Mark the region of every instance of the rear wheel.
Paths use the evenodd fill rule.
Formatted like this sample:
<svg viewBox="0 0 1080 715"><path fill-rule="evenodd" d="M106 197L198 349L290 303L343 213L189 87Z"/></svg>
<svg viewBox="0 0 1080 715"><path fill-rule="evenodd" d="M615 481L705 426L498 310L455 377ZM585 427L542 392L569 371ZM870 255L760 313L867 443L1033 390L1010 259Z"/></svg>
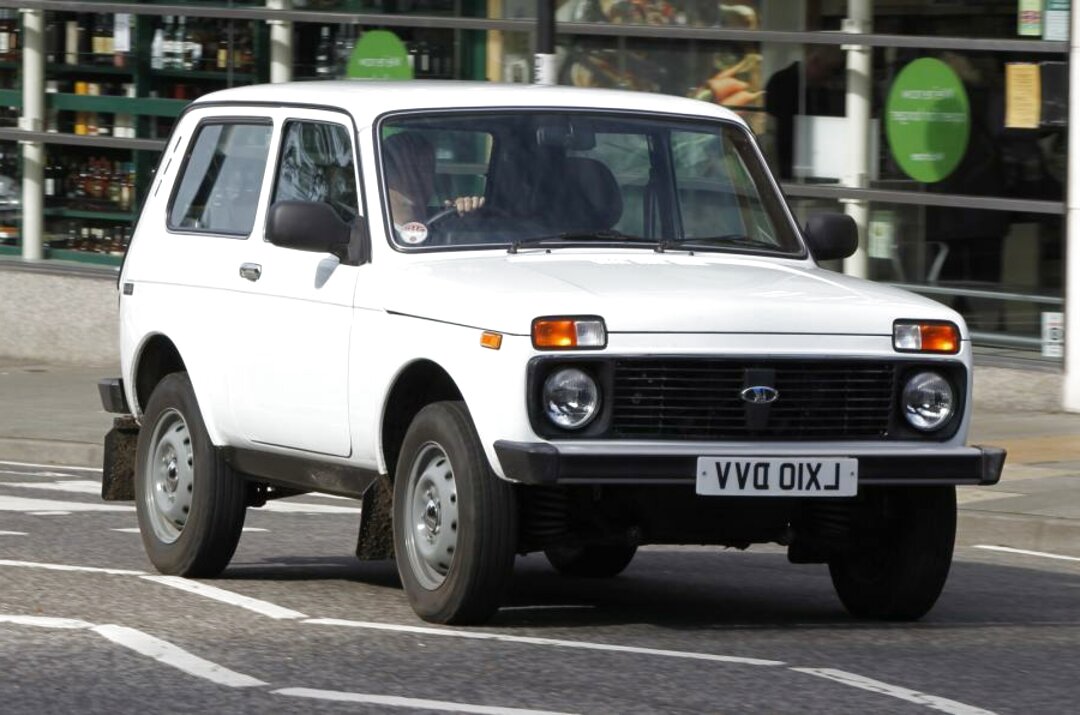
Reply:
<svg viewBox="0 0 1080 715"><path fill-rule="evenodd" d="M516 546L517 510L513 486L499 479L491 470L470 417L462 402L440 402L427 406L418 413L406 433L395 472L393 508L394 549L399 573L411 606L422 619L437 623L472 624L484 622L496 611L512 572Z"/></svg>
<svg viewBox="0 0 1080 715"><path fill-rule="evenodd" d="M229 468L212 444L206 431L190 381L186 373L175 373L166 376L154 389L145 410L137 444L135 484L136 510L144 547L153 565L162 573L191 577L214 577L226 567L239 541L245 516L245 487L243 479Z"/></svg>
<svg viewBox="0 0 1080 715"><path fill-rule="evenodd" d="M874 512L864 520L870 525L853 533L854 548L829 561L830 572L836 592L847 610L856 617L889 620L915 620L926 614L936 602L944 586L951 565L956 529L956 501L955 486L921 487L890 490L868 505Z"/></svg>
<svg viewBox="0 0 1080 715"><path fill-rule="evenodd" d="M552 547L545 550L545 555L553 567L563 575L575 577L598 578L607 578L616 576L628 566L636 553L637 547L633 545L621 544L595 544L575 547Z"/></svg>

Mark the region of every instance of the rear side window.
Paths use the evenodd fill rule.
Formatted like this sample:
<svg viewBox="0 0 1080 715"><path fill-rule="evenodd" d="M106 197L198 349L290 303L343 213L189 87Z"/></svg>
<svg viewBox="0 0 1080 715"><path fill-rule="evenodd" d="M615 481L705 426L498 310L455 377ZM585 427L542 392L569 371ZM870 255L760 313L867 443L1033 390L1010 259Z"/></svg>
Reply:
<svg viewBox="0 0 1080 715"><path fill-rule="evenodd" d="M309 121L289 121L285 127L273 201L302 201L326 203L332 207L344 221L350 222L358 215L358 197L355 168L350 132L342 125Z"/></svg>
<svg viewBox="0 0 1080 715"><path fill-rule="evenodd" d="M169 211L168 223L169 229L247 236L253 229L273 129L270 123L221 122L201 126L193 141Z"/></svg>

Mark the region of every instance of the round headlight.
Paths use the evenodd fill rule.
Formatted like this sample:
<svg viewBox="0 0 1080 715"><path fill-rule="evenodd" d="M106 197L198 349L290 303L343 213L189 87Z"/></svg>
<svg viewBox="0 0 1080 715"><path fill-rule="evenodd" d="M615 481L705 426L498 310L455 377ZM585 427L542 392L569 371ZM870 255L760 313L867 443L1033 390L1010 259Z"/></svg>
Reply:
<svg viewBox="0 0 1080 715"><path fill-rule="evenodd" d="M932 431L940 428L946 424L952 416L955 407L953 390L951 384L939 374L934 372L921 372L911 377L904 388L902 396L902 408L906 419L911 426L921 431Z"/></svg>
<svg viewBox="0 0 1080 715"><path fill-rule="evenodd" d="M560 428L571 430L579 429L589 424L599 411L600 400L599 389L594 379L585 371L575 368L563 368L552 373L544 382L542 398L544 410L549 420Z"/></svg>

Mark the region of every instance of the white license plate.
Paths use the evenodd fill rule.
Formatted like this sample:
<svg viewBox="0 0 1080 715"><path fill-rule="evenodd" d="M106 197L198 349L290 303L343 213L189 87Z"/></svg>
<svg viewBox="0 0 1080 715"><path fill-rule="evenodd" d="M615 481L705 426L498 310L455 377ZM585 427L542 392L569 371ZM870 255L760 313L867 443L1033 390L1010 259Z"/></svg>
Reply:
<svg viewBox="0 0 1080 715"><path fill-rule="evenodd" d="M696 492L700 495L752 496L844 497L857 495L858 460L853 458L827 459L793 457L781 458L716 456L697 458Z"/></svg>

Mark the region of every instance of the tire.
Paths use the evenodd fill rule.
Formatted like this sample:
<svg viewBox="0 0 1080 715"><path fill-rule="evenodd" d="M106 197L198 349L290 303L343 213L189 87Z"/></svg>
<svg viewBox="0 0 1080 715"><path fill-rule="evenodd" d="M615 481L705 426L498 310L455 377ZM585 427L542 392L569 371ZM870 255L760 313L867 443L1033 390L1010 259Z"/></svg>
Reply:
<svg viewBox="0 0 1080 715"><path fill-rule="evenodd" d="M853 533L854 540L868 544L829 561L829 569L836 592L844 606L853 616L872 619L902 621L920 619L934 606L946 582L952 559L956 528L956 501L955 486L888 490L881 501L872 505L883 508L872 515L879 520L879 526Z"/></svg>
<svg viewBox="0 0 1080 715"><path fill-rule="evenodd" d="M546 549L544 553L551 565L561 574L566 576L588 578L609 578L618 575L630 564L637 550L636 545L618 544L605 544L574 547L554 547Z"/></svg>
<svg viewBox="0 0 1080 715"><path fill-rule="evenodd" d="M187 372L167 375L155 388L145 410L137 444L135 474L136 512L144 546L151 563L163 574L207 578L216 576L227 566L238 544L246 512L244 480L229 468L210 441Z"/></svg>
<svg viewBox="0 0 1080 715"><path fill-rule="evenodd" d="M462 402L438 402L425 407L416 415L404 438L395 473L393 507L394 548L397 567L410 605L423 620L443 624L477 624L486 621L497 609L512 573L516 547L517 507L513 486L499 479L490 468L467 410Z"/></svg>

